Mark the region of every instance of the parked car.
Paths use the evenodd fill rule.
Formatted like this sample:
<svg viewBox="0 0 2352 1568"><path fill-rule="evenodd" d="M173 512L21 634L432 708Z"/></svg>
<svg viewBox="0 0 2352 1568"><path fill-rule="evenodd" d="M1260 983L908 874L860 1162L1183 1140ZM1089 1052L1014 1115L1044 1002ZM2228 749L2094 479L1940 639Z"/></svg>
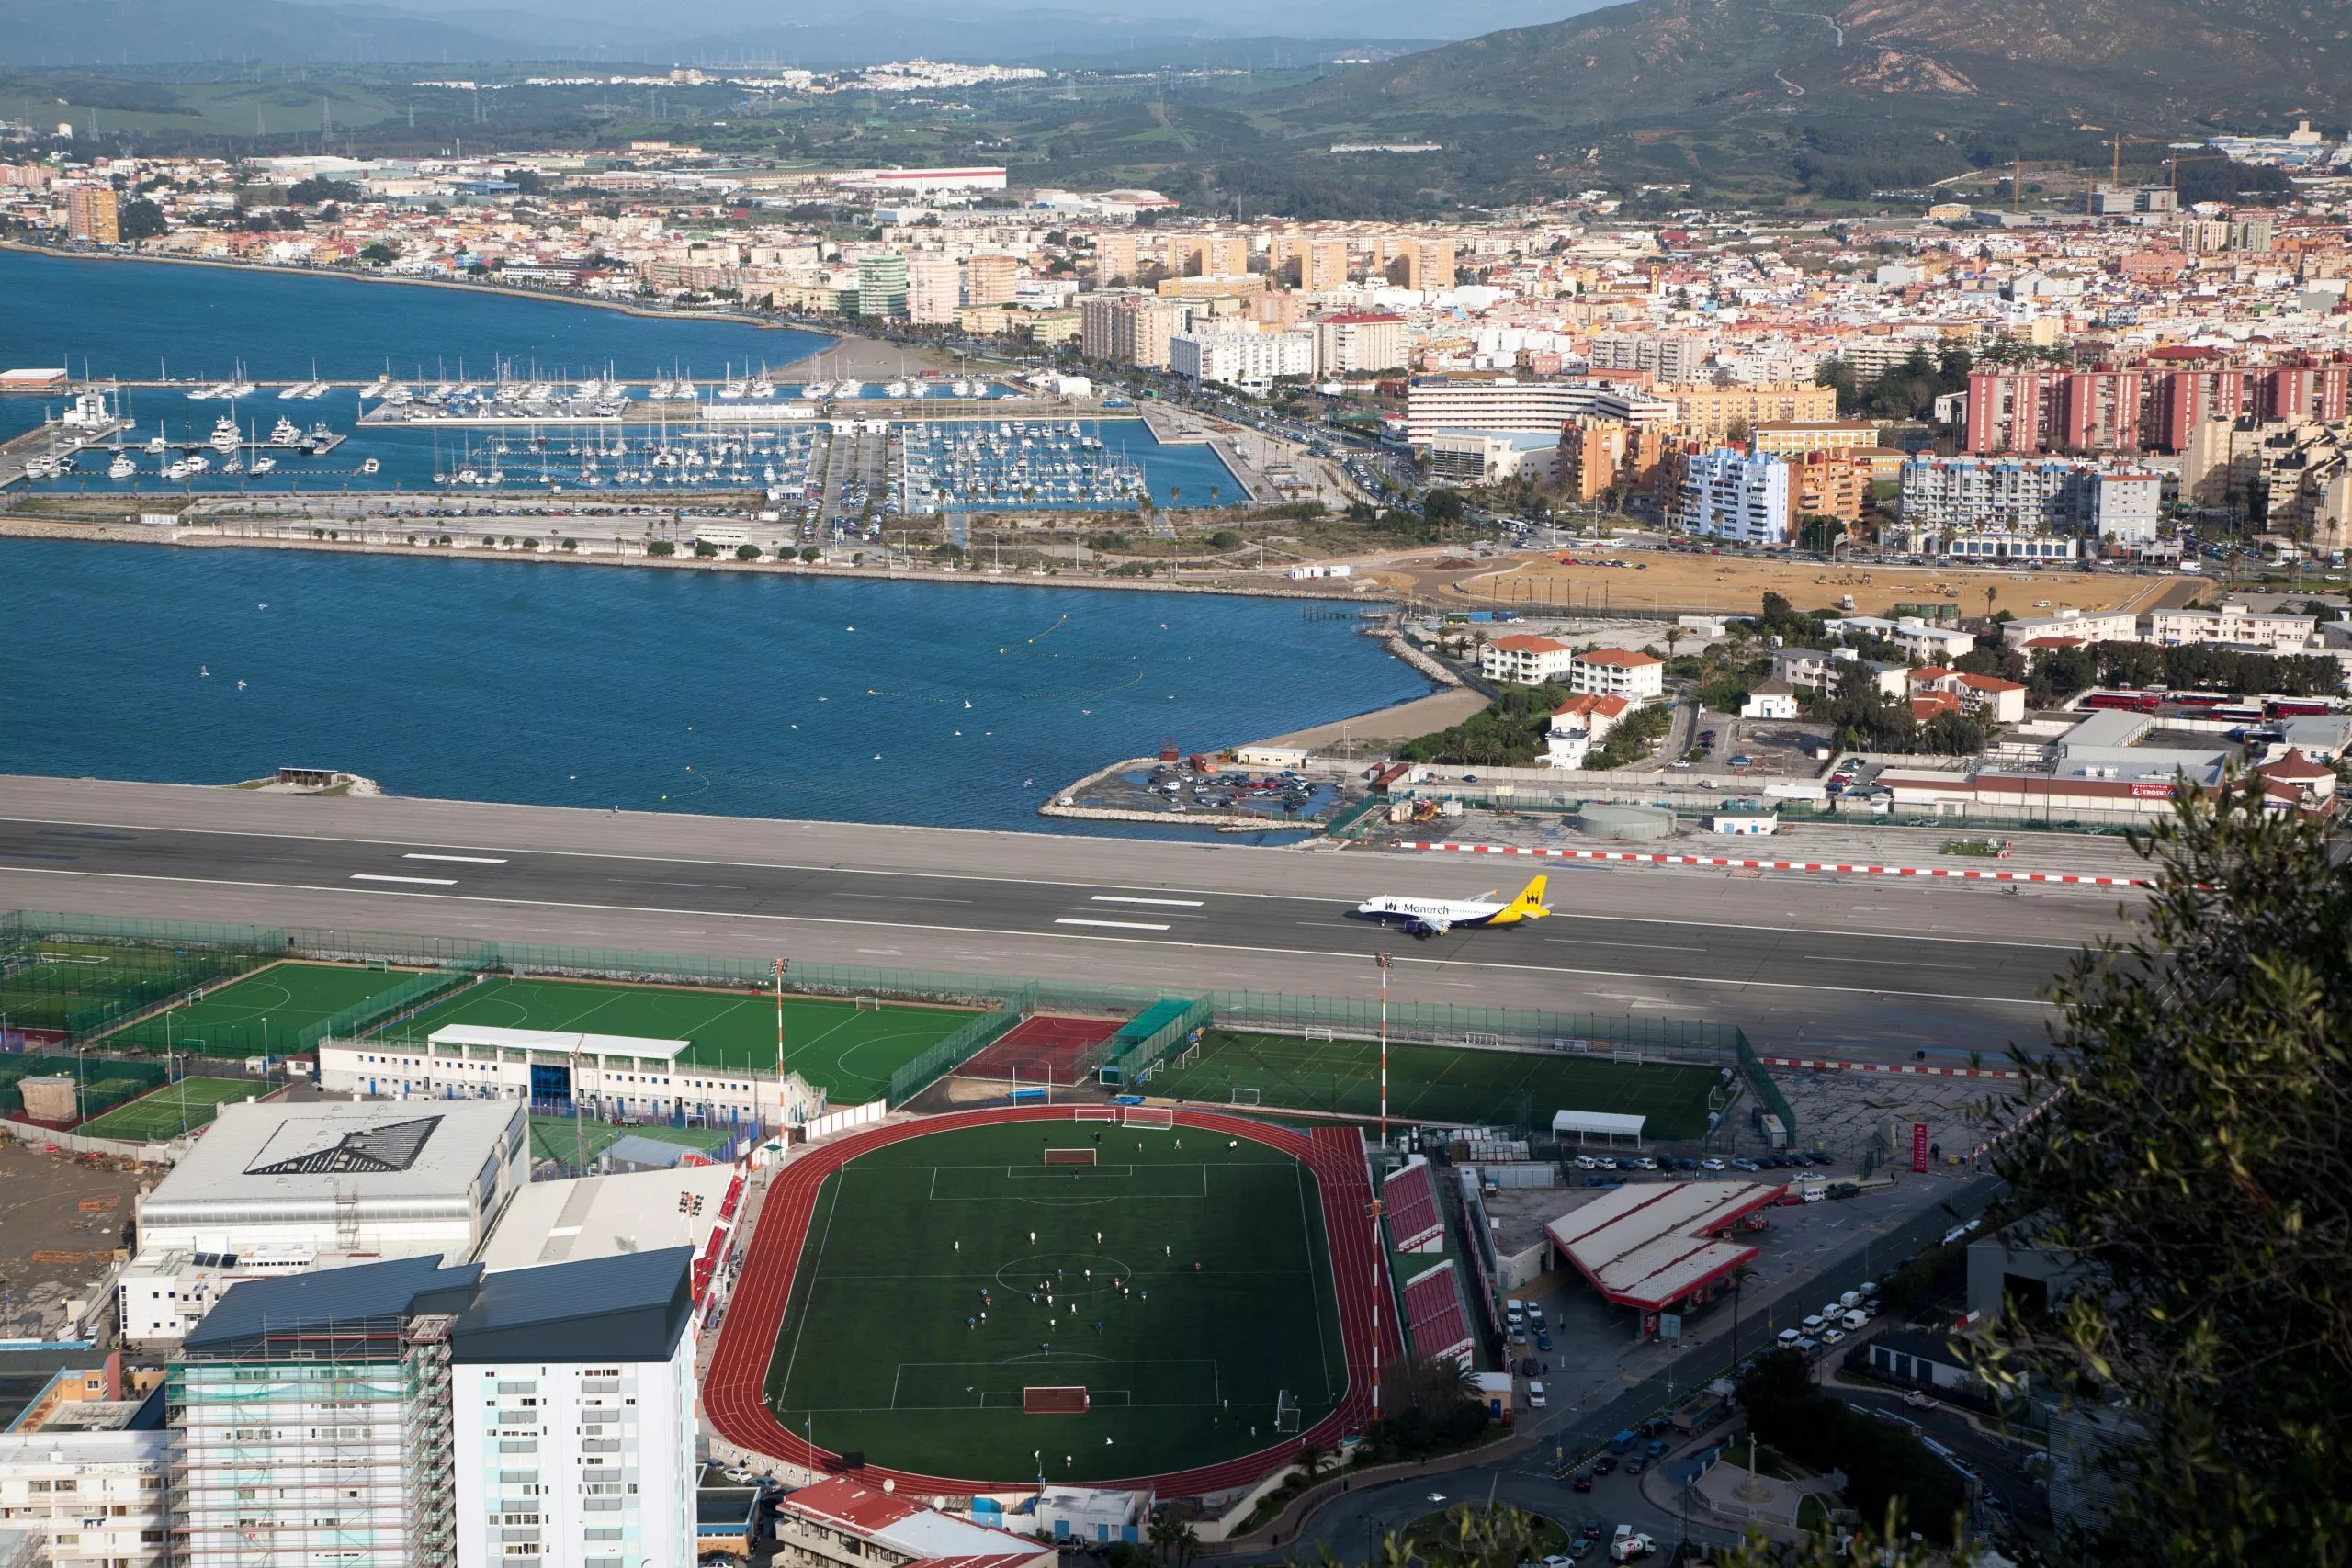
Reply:
<svg viewBox="0 0 2352 1568"><path fill-rule="evenodd" d="M1753 1173L1760 1171L1761 1168L1755 1160L1743 1157L1731 1160L1729 1164L1736 1168Z"/></svg>
<svg viewBox="0 0 2352 1568"><path fill-rule="evenodd" d="M1527 1386L1528 1404L1532 1408L1541 1409L1546 1406L1546 1394L1544 1383L1539 1381L1531 1381Z"/></svg>
<svg viewBox="0 0 2352 1568"><path fill-rule="evenodd" d="M1627 1475L1636 1477L1644 1473L1649 1465L1647 1460L1640 1455L1628 1460L1625 1468Z"/></svg>
<svg viewBox="0 0 2352 1568"><path fill-rule="evenodd" d="M1655 1438L1646 1445L1645 1450L1646 1457L1653 1461L1662 1458L1667 1451L1668 1444L1662 1438Z"/></svg>
<svg viewBox="0 0 2352 1568"><path fill-rule="evenodd" d="M1726 1168L1725 1161L1718 1157L1709 1156L1697 1162L1699 1168L1712 1172L1721 1172Z"/></svg>
<svg viewBox="0 0 2352 1568"><path fill-rule="evenodd" d="M1833 1326L1826 1328L1820 1337L1825 1345L1835 1345L1842 1341L1846 1337L1846 1329Z"/></svg>
<svg viewBox="0 0 2352 1568"><path fill-rule="evenodd" d="M1792 1328L1781 1331L1777 1337L1777 1342L1783 1348L1793 1348L1802 1337L1797 1329Z"/></svg>
<svg viewBox="0 0 2352 1568"><path fill-rule="evenodd" d="M1592 1490L1595 1477L1588 1471L1579 1470L1570 1477L1571 1490L1577 1493L1588 1493Z"/></svg>

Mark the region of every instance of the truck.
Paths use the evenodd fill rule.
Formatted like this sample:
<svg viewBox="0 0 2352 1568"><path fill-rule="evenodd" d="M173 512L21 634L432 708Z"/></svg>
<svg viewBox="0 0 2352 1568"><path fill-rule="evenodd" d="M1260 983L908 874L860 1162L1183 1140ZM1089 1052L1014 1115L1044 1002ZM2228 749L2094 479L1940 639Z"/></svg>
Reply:
<svg viewBox="0 0 2352 1568"><path fill-rule="evenodd" d="M1617 1455L1628 1453L1635 1447L1638 1440L1637 1432L1626 1428L1612 1436L1608 1444L1609 1452Z"/></svg>

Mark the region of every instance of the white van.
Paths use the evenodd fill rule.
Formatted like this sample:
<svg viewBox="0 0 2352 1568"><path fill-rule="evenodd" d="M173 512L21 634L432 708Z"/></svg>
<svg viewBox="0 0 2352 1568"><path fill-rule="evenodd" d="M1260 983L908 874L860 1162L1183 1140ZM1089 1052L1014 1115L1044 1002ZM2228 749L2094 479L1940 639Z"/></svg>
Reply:
<svg viewBox="0 0 2352 1568"><path fill-rule="evenodd" d="M1545 1408L1547 1402L1544 1385L1542 1382L1531 1380L1527 1385L1527 1398L1530 1407L1539 1409Z"/></svg>
<svg viewBox="0 0 2352 1568"><path fill-rule="evenodd" d="M1806 1335L1818 1334L1825 1326L1825 1319L1817 1314L1807 1315L1802 1322L1802 1328Z"/></svg>
<svg viewBox="0 0 2352 1568"><path fill-rule="evenodd" d="M1843 1325L1849 1332L1857 1331L1865 1326L1870 1320L1870 1314L1866 1311L1858 1308L1844 1314Z"/></svg>
<svg viewBox="0 0 2352 1568"><path fill-rule="evenodd" d="M1508 1325L1514 1329L1522 1325L1524 1314L1522 1303L1515 1298L1506 1300L1506 1316Z"/></svg>

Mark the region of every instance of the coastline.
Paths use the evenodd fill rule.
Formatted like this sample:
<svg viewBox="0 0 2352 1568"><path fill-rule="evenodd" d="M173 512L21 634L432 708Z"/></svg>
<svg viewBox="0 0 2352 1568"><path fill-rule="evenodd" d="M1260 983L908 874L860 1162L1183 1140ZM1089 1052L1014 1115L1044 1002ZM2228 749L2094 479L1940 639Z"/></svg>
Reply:
<svg viewBox="0 0 2352 1568"><path fill-rule="evenodd" d="M144 525L104 525L18 517L0 510L0 537L107 545L215 549L277 549L451 560L528 562L650 570L767 573L808 578L926 582L971 586L1084 588L1133 592L1167 592L1387 605L1392 602L1385 596L1365 597L1306 584L1340 579L1250 584L1195 582L1174 577L1130 578L956 570L897 570L873 566L809 566L795 561L744 562L726 558L620 556L512 550L456 550L367 542L232 536L195 533Z"/></svg>
<svg viewBox="0 0 2352 1568"><path fill-rule="evenodd" d="M288 266L266 263L172 254L69 250L0 238L0 250L59 260L107 263L171 265L265 274L435 288L598 309L647 319L685 321L725 321L769 330L796 331L835 338L837 345L849 340L847 335L832 329L729 311L686 312L650 309L623 301L598 299L573 291L543 290L497 284L401 276L323 266Z"/></svg>

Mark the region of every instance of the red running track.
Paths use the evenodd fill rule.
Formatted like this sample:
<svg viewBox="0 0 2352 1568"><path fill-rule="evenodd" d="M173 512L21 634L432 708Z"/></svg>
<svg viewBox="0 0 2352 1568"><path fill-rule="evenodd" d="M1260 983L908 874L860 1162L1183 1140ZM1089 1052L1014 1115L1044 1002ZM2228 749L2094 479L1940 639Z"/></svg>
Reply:
<svg viewBox="0 0 2352 1568"><path fill-rule="evenodd" d="M703 1389L704 1414L723 1438L745 1450L798 1467L823 1471L837 1456L805 1441L780 1424L764 1400L764 1386L820 1190L829 1176L864 1154L907 1139L966 1127L1013 1122L1076 1121L1071 1107L994 1108L887 1124L838 1139L793 1160L777 1174L763 1204ZM1246 1486L1293 1461L1302 1441L1314 1441L1328 1450L1372 1419L1375 1336L1380 1364L1393 1363L1402 1352L1393 1313L1378 1311L1388 1288L1366 1215L1372 1198L1360 1134L1351 1128L1321 1128L1304 1134L1216 1111L1177 1109L1175 1125L1254 1141L1304 1162L1317 1179L1339 1305L1348 1377L1347 1392L1334 1413L1296 1437L1250 1455L1177 1472L1091 1483L1102 1486L1149 1487L1163 1497L1201 1495ZM1034 1478L934 1478L868 1465L860 1474L920 1495L943 1495L1030 1489Z"/></svg>

